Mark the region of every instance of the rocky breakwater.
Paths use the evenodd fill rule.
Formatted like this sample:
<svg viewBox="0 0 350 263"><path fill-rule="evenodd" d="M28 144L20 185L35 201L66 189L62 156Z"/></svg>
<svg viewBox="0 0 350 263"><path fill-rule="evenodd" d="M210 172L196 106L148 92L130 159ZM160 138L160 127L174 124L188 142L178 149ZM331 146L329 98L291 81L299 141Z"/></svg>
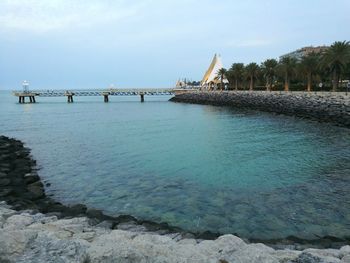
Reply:
<svg viewBox="0 0 350 263"><path fill-rule="evenodd" d="M277 92L255 91L215 91L211 92L191 92L179 94L169 100L176 102L217 105L222 106L231 106L237 108L245 108L295 116L312 119L320 121L332 123L350 128L350 94L325 92L316 93L300 92Z"/></svg>
<svg viewBox="0 0 350 263"><path fill-rule="evenodd" d="M224 235L214 240L203 240L188 238L181 238L179 233L160 235L154 232L117 230L109 229L102 225L94 225L87 217L75 217L68 219L59 219L54 215L45 215L31 210L21 211L15 211L4 202L0 202L0 262L47 263L54 262L71 263L78 262L82 263L105 262L136 262L140 263L173 262L190 262L203 263L207 262L220 263L283 263L350 263L350 246L344 246L339 249L306 249L302 251L288 250L276 250L262 244L248 244L234 235Z"/></svg>

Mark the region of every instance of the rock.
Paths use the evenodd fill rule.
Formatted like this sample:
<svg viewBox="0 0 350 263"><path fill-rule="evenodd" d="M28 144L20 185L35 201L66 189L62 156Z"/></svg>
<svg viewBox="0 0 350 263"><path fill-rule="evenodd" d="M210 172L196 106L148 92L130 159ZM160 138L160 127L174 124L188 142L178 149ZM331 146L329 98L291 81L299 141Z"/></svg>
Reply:
<svg viewBox="0 0 350 263"><path fill-rule="evenodd" d="M298 257L298 258L291 262L294 263L339 263L341 262L339 258L337 258L326 256L319 255L313 254L306 252L302 252Z"/></svg>
<svg viewBox="0 0 350 263"><path fill-rule="evenodd" d="M16 262L16 258L21 255L22 255L25 249L29 243L33 242L37 235L37 231L27 230L8 230L0 229L0 262Z"/></svg>
<svg viewBox="0 0 350 263"><path fill-rule="evenodd" d="M74 205L70 207L69 208L69 212L73 215L80 215L85 214L86 210L87 212L87 207L85 205L81 204L77 204L75 205Z"/></svg>
<svg viewBox="0 0 350 263"><path fill-rule="evenodd" d="M28 173L24 175L24 180L26 184L31 184L40 180L39 176L36 174Z"/></svg>
<svg viewBox="0 0 350 263"><path fill-rule="evenodd" d="M112 229L113 225L113 222L106 220L104 221L103 221L96 225L96 227L111 229Z"/></svg>
<svg viewBox="0 0 350 263"><path fill-rule="evenodd" d="M18 215L14 215L8 218L3 226L3 228L10 229L23 229L27 226L28 226L34 222L33 218L28 214L22 214Z"/></svg>
<svg viewBox="0 0 350 263"><path fill-rule="evenodd" d="M341 263L349 263L350 261L350 255L348 254L349 255L345 255L343 258L342 256Z"/></svg>
<svg viewBox="0 0 350 263"><path fill-rule="evenodd" d="M341 247L339 253L340 257L344 257L346 255L350 255L350 245L346 245L346 246Z"/></svg>
<svg viewBox="0 0 350 263"><path fill-rule="evenodd" d="M310 253L309 254L321 257L329 257L340 258L340 251L336 249L318 249L308 248L310 249L306 249L302 252L306 253Z"/></svg>
<svg viewBox="0 0 350 263"><path fill-rule="evenodd" d="M279 262L290 262L296 259L296 258L303 252L294 250L288 249L285 249L281 250L276 250L272 253L275 258L278 259Z"/></svg>
<svg viewBox="0 0 350 263"><path fill-rule="evenodd" d="M139 225L134 222L127 222L125 223L121 223L117 225L117 229L122 230L126 230L134 232L143 232L147 231L146 227L142 225Z"/></svg>
<svg viewBox="0 0 350 263"><path fill-rule="evenodd" d="M40 233L33 243L31 243L30 247L25 254L21 255L16 262L21 263L54 263L58 262L67 263L85 263L90 261L86 252L89 245L87 241L83 240L75 240L67 239L63 240L55 237L46 233Z"/></svg>
<svg viewBox="0 0 350 263"><path fill-rule="evenodd" d="M103 214L100 210L94 209L87 209L86 213L89 217L96 218L98 219L103 218L104 215Z"/></svg>
<svg viewBox="0 0 350 263"><path fill-rule="evenodd" d="M9 179L5 178L0 178L0 186L5 186L9 185L11 181Z"/></svg>
<svg viewBox="0 0 350 263"><path fill-rule="evenodd" d="M44 194L44 190L41 186L30 184L27 188L31 195L30 199L33 200L34 200L44 197L45 193Z"/></svg>

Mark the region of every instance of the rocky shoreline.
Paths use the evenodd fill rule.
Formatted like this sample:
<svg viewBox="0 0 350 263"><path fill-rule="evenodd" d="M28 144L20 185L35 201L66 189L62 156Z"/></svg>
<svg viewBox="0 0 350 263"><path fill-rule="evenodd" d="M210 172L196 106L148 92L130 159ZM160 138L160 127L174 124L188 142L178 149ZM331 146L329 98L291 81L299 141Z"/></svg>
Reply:
<svg viewBox="0 0 350 263"><path fill-rule="evenodd" d="M197 92L187 92L179 94L170 99L170 101L177 102L200 104L204 104L220 106L230 106L236 108L251 109L288 115L311 119L319 121L332 123L341 126L350 128L350 95L343 93L321 92L316 93L300 92L277 92L255 91L213 91L209 92L199 91Z"/></svg>
<svg viewBox="0 0 350 263"><path fill-rule="evenodd" d="M233 235L220 235L209 232L203 233L189 233L175 227L137 219L127 215L113 217L103 214L100 210L90 209L81 204L66 206L45 195L44 186L37 173L35 160L31 158L29 149L25 147L22 142L0 135L0 262L152 262L288 262L292 263L303 262L350 262L350 250L349 241L328 237L319 240L309 241L293 239L264 241L274 245L274 248L261 244L250 244ZM321 247L337 247L338 249L320 249L306 248L314 245Z"/></svg>

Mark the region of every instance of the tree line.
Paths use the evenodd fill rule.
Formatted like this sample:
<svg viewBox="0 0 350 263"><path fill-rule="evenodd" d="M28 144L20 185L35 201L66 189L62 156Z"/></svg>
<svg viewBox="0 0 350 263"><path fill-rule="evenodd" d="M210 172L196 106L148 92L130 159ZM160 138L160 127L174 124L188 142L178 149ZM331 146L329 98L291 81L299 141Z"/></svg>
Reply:
<svg viewBox="0 0 350 263"><path fill-rule="evenodd" d="M344 88L340 83L344 80L350 80L350 41L337 41L332 44L324 53L311 53L298 60L292 57L283 57L278 61L275 59L267 59L259 65L254 62L244 65L244 63L233 63L229 69L221 68L217 74L220 81L220 88L225 89L224 79L226 78L229 83L227 89L242 90L246 90L265 89L269 91L274 90L283 90L287 91L294 90L304 90L311 91L317 89L330 89L337 91ZM320 85L316 84L323 83Z"/></svg>

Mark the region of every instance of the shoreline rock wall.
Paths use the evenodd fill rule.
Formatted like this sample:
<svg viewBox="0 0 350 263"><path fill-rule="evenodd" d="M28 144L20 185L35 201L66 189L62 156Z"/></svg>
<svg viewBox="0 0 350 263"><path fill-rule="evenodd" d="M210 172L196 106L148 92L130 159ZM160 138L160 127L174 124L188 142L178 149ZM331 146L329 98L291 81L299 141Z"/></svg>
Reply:
<svg viewBox="0 0 350 263"><path fill-rule="evenodd" d="M307 249L300 251L287 249L277 250L260 243L248 244L241 239L233 235L224 235L214 240L201 240L190 238L179 239L177 235L161 235L154 233L139 231L113 230L100 225L93 225L87 217L77 217L66 219L59 219L54 215L46 215L29 210L20 212L13 210L4 202L0 202L0 262L15 263L54 263L58 262L67 263L105 263L109 262L170 263L192 262L197 263L229 263L338 263L350 263L350 245L344 246L339 249Z"/></svg>
<svg viewBox="0 0 350 263"><path fill-rule="evenodd" d="M332 123L349 128L350 128L350 94L325 92L312 93L302 92L277 92L255 91L223 91L201 92L190 92L178 94L169 100L171 101L198 104L205 104L221 106L230 106L236 108L245 108L294 116Z"/></svg>

